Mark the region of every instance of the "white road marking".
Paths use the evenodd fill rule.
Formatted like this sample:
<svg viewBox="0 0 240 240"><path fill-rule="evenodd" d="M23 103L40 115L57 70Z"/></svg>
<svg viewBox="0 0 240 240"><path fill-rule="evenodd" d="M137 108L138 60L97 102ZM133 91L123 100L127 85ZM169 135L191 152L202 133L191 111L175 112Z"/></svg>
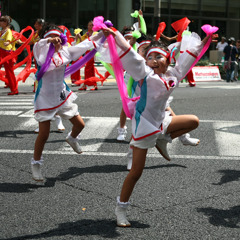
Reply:
<svg viewBox="0 0 240 240"><path fill-rule="evenodd" d="M26 99L34 99L34 95L26 95L24 96L20 96L22 97L17 96L13 97L7 96L0 96L0 99L4 99L2 100L6 99L7 101L7 99L11 100Z"/></svg>
<svg viewBox="0 0 240 240"><path fill-rule="evenodd" d="M4 116L2 115L7 116L14 116L18 115L22 113L22 111L0 111L0 116Z"/></svg>
<svg viewBox="0 0 240 240"><path fill-rule="evenodd" d="M227 123L236 124L240 124L240 121L235 121L221 120L200 120L200 122L213 123Z"/></svg>
<svg viewBox="0 0 240 240"><path fill-rule="evenodd" d="M214 86L205 86L207 85L203 86L197 85L198 88L202 88L206 89L209 88L207 89L212 88L220 89L233 90L240 89L240 85L230 85L222 86L218 85ZM231 84L230 82L229 84Z"/></svg>
<svg viewBox="0 0 240 240"><path fill-rule="evenodd" d="M112 152L83 152L82 154L78 154L74 152L74 151L70 149L69 151L63 150L65 151L56 151L44 150L44 155L69 155L90 156L99 156L126 157L126 153ZM211 156L185 155L172 155L171 158L174 159L198 160L225 160L240 161L240 156ZM10 149L0 149L0 153L19 154L33 154L33 150L24 150L14 149L16 150ZM148 157L157 158L159 158L159 160L163 160L163 162L168 163L173 163L173 161L169 162L162 158L163 157L159 154L149 154L148 152Z"/></svg>
<svg viewBox="0 0 240 240"><path fill-rule="evenodd" d="M11 103L20 102L33 102L33 99L1 99L1 102L13 102Z"/></svg>
<svg viewBox="0 0 240 240"><path fill-rule="evenodd" d="M214 129L215 137L215 141L218 151L218 156L203 156L181 155L177 155L177 147L178 141L174 140L169 149L169 153L172 158L191 159L237 160L240 160L240 150L239 146L240 138L240 121L211 120L207 119L204 119L199 122L212 124L212 128ZM117 130L115 134L113 129L116 129L119 124L119 117L94 117L86 116L82 119L87 120L85 128L81 135L81 140L86 140L90 139L92 140L91 144L87 144L86 146L82 146L83 151L82 155L105 156L112 156L125 157L127 153L101 152L97 152L104 143L104 139L107 139L109 135L113 135L113 138L117 137ZM33 97L31 96L25 98L19 99L0 97L1 100L0 105L0 115L5 116L9 115L10 116L24 117L29 119L18 125L16 129L23 129L38 128L38 123L34 120ZM47 154L75 154L67 143L63 143L64 146L60 148L60 151L43 151ZM33 150L10 150L0 149L0 152L16 153L16 152L20 151L20 153L33 153ZM161 158L157 150L154 148L149 150L148 156L156 158ZM221 87L226 89L231 86L212 86L202 85L199 87L208 88ZM13 109L23 110L24 109L28 111L13 111ZM235 89L239 85L232 85Z"/></svg>
<svg viewBox="0 0 240 240"><path fill-rule="evenodd" d="M23 117L34 118L34 110L32 106L32 109L18 116L19 117Z"/></svg>
<svg viewBox="0 0 240 240"><path fill-rule="evenodd" d="M91 139L91 143L86 145L87 146L82 146L82 150L87 152L90 151L95 151L96 153L103 143L104 139L106 139L119 122L119 118L103 117L93 118L91 117L86 123L84 130L81 134L80 141L82 140ZM66 143L66 146L68 150L70 146ZM86 118L87 117L83 118L86 119Z"/></svg>
<svg viewBox="0 0 240 240"><path fill-rule="evenodd" d="M18 129L27 129L38 128L38 122L33 118L29 118L29 119L20 124L17 128Z"/></svg>
<svg viewBox="0 0 240 240"><path fill-rule="evenodd" d="M32 106L34 105L30 102L0 102L0 105L16 105L14 106L21 105L32 105Z"/></svg>
<svg viewBox="0 0 240 240"><path fill-rule="evenodd" d="M236 83L227 83L224 81L220 81L222 82L215 82L214 84L211 82L207 83L209 82L196 82L196 88L205 89L218 89L233 90L240 89L240 84ZM181 88L189 87L189 84L187 83L180 83L179 86Z"/></svg>
<svg viewBox="0 0 240 240"><path fill-rule="evenodd" d="M231 156L235 156L239 155L240 132L240 123L234 123L236 124L230 123L214 123L213 126L215 134L215 140L218 145L218 149L219 153L220 156L225 155Z"/></svg>
<svg viewBox="0 0 240 240"><path fill-rule="evenodd" d="M34 107L32 106L0 106L0 109L31 109Z"/></svg>

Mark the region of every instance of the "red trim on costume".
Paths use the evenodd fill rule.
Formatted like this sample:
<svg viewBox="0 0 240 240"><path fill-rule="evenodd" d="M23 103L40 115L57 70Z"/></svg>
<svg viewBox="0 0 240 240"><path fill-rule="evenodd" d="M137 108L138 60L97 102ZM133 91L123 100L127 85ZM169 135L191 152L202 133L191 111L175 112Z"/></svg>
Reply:
<svg viewBox="0 0 240 240"><path fill-rule="evenodd" d="M58 56L59 56L62 62L61 64L57 66L53 58L52 56L52 60L55 66L58 67L63 64L63 60L60 53L58 51Z"/></svg>
<svg viewBox="0 0 240 240"><path fill-rule="evenodd" d="M130 47L127 51L120 56L120 58L124 57L131 49L133 47Z"/></svg>
<svg viewBox="0 0 240 240"><path fill-rule="evenodd" d="M163 82L164 83L166 88L167 88L168 91L169 89L168 84L167 83L164 79L159 76L159 77Z"/></svg>
<svg viewBox="0 0 240 240"><path fill-rule="evenodd" d="M94 41L92 41L92 42L94 46L95 49L96 47L96 45Z"/></svg>
<svg viewBox="0 0 240 240"><path fill-rule="evenodd" d="M135 141L137 141L145 138L153 135L162 131L162 124L161 126L161 130L158 130L151 133L138 138L134 138L133 134L132 137L134 140Z"/></svg>
<svg viewBox="0 0 240 240"><path fill-rule="evenodd" d="M52 108L42 109L35 110L34 113L36 113L42 111L46 111L53 110L63 105L68 99L72 93L71 91L67 97L64 102L63 102L57 106Z"/></svg>
<svg viewBox="0 0 240 240"><path fill-rule="evenodd" d="M186 52L195 58L197 58L197 56L189 51L188 49Z"/></svg>
<svg viewBox="0 0 240 240"><path fill-rule="evenodd" d="M180 51L180 53L183 53L185 51Z"/></svg>

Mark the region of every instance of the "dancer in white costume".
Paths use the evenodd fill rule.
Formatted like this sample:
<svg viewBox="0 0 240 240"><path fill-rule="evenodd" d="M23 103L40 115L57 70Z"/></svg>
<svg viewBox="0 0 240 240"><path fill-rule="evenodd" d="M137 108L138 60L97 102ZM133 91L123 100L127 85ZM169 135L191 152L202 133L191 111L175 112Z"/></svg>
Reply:
<svg viewBox="0 0 240 240"><path fill-rule="evenodd" d="M191 138L189 132L178 137L179 141L180 140L183 145L196 146L199 144L200 140L196 138ZM138 48L138 52L141 56L145 58L145 51L151 42L150 39L152 38L143 35L140 39ZM132 166L132 154L133 148L131 145L127 154L127 170L130 170ZM173 98L174 97L170 96L167 102L166 107L166 115L176 116L176 115L172 109L171 110L170 104ZM179 49L175 49L180 52L180 49L181 44L180 43L178 44L168 46L169 50L175 47L177 48L178 47ZM170 158L167 152L167 150L165 150L165 155L164 155L169 162ZM141 84L139 85L138 83L138 87L134 86L133 90L137 89L137 95L140 95L138 88ZM135 90L134 93L135 94L136 94Z"/></svg>
<svg viewBox="0 0 240 240"><path fill-rule="evenodd" d="M114 35L118 45L125 53L121 59L124 68L133 78L136 81L144 80L141 86L141 96L136 105L132 121L132 132L133 138L130 144L133 146L133 160L132 167L123 184L120 196L117 199L117 205L115 211L117 218L117 225L123 227L127 227L131 225L126 217L126 211L129 204L129 200L135 185L143 172L148 148L156 146L163 156L167 143L173 139L191 131L197 127L199 123L199 119L193 115L180 115L176 116L166 115L166 107L167 101L171 93L177 85L186 74L206 43L209 37L206 37L202 42L198 35L194 33L189 36L187 49L178 59L174 68L169 67L170 59L170 54L169 50L158 42L152 42L146 51L146 60L134 51L126 41L119 33L115 33L109 29L104 31L105 35L110 33Z"/></svg>
<svg viewBox="0 0 240 240"><path fill-rule="evenodd" d="M80 154L82 151L78 143L78 136L84 127L84 122L79 113L77 104L72 102L78 97L72 92L64 81L64 74L66 66L69 63L73 60L76 60L88 50L96 47L96 44L93 39L87 39L77 45L71 47L63 46L61 44L63 40L62 31L57 26L49 24L42 29L40 36L42 39L34 45L33 52L38 65L41 66L45 63L51 43L54 45L55 51L50 61L50 63L45 73L39 81L38 88L35 95L34 106L35 118L39 123L39 133L35 142L34 155L31 161L31 166L33 179L37 181L43 181L44 179L41 172L41 166L43 162L42 154L44 147L49 135L50 127L50 122L57 114L63 118L69 120L73 125L72 130L67 136L66 140L73 149L76 152ZM99 39L96 35L95 40Z"/></svg>

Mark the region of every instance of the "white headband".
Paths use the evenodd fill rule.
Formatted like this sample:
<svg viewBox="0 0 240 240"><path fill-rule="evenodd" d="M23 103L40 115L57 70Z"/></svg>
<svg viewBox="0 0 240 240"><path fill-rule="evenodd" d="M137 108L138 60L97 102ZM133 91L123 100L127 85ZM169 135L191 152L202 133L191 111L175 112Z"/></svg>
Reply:
<svg viewBox="0 0 240 240"><path fill-rule="evenodd" d="M146 44L150 44L152 42L148 40L147 40L145 41L140 42L138 48L139 48L144 45Z"/></svg>
<svg viewBox="0 0 240 240"><path fill-rule="evenodd" d="M59 33L61 32L55 29L54 29L52 30L51 30L44 34L44 38L45 38L51 34L54 34L60 36L61 33Z"/></svg>
<svg viewBox="0 0 240 240"><path fill-rule="evenodd" d="M149 49L149 50L146 55L146 59L150 54L150 53L154 52L159 53L163 56L167 58L169 57L169 53L164 50L160 48L156 48L158 47L154 48Z"/></svg>
<svg viewBox="0 0 240 240"><path fill-rule="evenodd" d="M132 36L132 33L126 33L128 34L124 34L124 37L128 36Z"/></svg>

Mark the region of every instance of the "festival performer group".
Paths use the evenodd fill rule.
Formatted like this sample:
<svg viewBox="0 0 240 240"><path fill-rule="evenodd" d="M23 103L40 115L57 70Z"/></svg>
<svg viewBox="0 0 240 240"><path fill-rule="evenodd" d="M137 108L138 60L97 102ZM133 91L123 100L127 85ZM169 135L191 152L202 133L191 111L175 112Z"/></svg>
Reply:
<svg viewBox="0 0 240 240"><path fill-rule="evenodd" d="M168 46L159 39L164 29L163 23L159 28L155 38L146 35L146 27L140 11L133 16L141 19L136 27L125 27L123 35L115 29L110 21L104 21L103 17L96 17L91 24L92 33L85 40L81 39L78 43L68 47L67 38L63 33L62 29L53 24L45 23L39 33L39 40L33 45L33 52L38 68L37 76L38 86L35 94L34 105L34 116L39 124L39 132L35 142L34 152L31 162L32 178L37 181L44 181L41 170L43 166L43 151L50 132L50 122L57 115L72 122L72 129L66 137L66 141L77 154L82 153L79 141L79 135L84 128L85 124L78 111L78 106L74 102L77 97L65 83L64 78L74 73L86 64L98 52L100 60L110 65L117 83L122 102L122 109L120 119L120 128L125 130L126 116L132 120L132 137L130 143L130 156L127 167L129 171L123 183L121 191L117 199L115 211L118 227L131 227L127 217L127 210L130 204L129 200L133 192L135 185L141 176L144 168L148 149L155 147L166 160L171 160L166 147L178 136L184 145L196 146L200 143L199 139L191 138L189 132L197 128L199 123L198 117L194 115L175 115L169 105L172 99L170 95L173 91L207 50L218 28L206 24L201 29L207 34L203 41L196 33L184 34L187 26L187 18L180 22L184 25L177 28L177 42ZM170 66L171 62L175 62L174 66ZM69 66L72 61L77 61ZM125 70L125 80L123 74Z"/></svg>
<svg viewBox="0 0 240 240"><path fill-rule="evenodd" d="M36 73L37 69L32 67L32 53L30 49L31 40L34 34L34 30L29 26L28 26L19 33L11 29L12 28L11 23L12 20L10 16L5 15L0 17L0 28L1 26L0 37L0 80L4 81L6 86L4 87L9 87L11 91L7 95L18 95L18 82L21 81L25 82L28 76L32 73ZM17 63L16 63L18 56L25 48L28 55L24 59ZM25 65L19 74L15 77L14 70L23 65ZM23 33L31 31L28 38L26 38ZM21 45L16 49L15 44ZM4 66L5 71L1 69L2 66Z"/></svg>
<svg viewBox="0 0 240 240"><path fill-rule="evenodd" d="M2 29L0 32L0 61L6 57L11 55L15 48L15 43L12 43L13 39L13 37L12 32L10 28L10 24L12 20L10 16L1 16L0 21L0 26ZM5 69L7 81L6 85L10 88L11 92L8 93L8 95L17 95L18 93L18 85L14 72L14 68L15 59L13 58L14 59L9 59L9 60L2 63Z"/></svg>

